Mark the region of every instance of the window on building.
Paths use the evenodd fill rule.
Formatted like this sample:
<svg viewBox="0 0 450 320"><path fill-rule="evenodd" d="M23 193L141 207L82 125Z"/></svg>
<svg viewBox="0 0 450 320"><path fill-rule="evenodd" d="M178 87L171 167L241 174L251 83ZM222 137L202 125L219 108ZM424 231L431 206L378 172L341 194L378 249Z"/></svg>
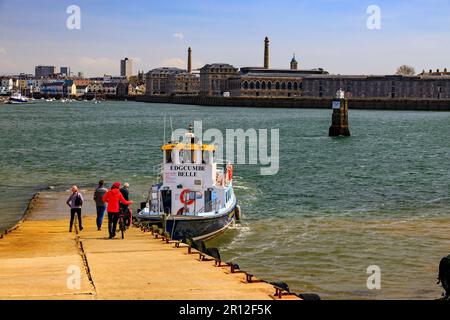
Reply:
<svg viewBox="0 0 450 320"><path fill-rule="evenodd" d="M295 81L293 86L294 90L298 90L298 83L296 82Z"/></svg>
<svg viewBox="0 0 450 320"><path fill-rule="evenodd" d="M275 89L278 90L280 89L280 82L276 82Z"/></svg>
<svg viewBox="0 0 450 320"><path fill-rule="evenodd" d="M281 89L284 90L286 90L286 84L284 81L281 85Z"/></svg>
<svg viewBox="0 0 450 320"><path fill-rule="evenodd" d="M260 87L260 83L258 80L256 83L256 89L260 90L258 89L262 88Z"/></svg>
<svg viewBox="0 0 450 320"><path fill-rule="evenodd" d="M244 81L243 87L244 89L248 89L248 82L246 81Z"/></svg>
<svg viewBox="0 0 450 320"><path fill-rule="evenodd" d="M272 83L269 81L267 85L267 86L270 91L272 87Z"/></svg>
<svg viewBox="0 0 450 320"><path fill-rule="evenodd" d="M250 88L251 90L255 89L255 84L252 80L252 82L250 82Z"/></svg>
<svg viewBox="0 0 450 320"><path fill-rule="evenodd" d="M292 90L292 83L290 82L288 82L287 88L288 90Z"/></svg>
<svg viewBox="0 0 450 320"><path fill-rule="evenodd" d="M264 80L261 85L261 87L264 91L266 88L266 83Z"/></svg>

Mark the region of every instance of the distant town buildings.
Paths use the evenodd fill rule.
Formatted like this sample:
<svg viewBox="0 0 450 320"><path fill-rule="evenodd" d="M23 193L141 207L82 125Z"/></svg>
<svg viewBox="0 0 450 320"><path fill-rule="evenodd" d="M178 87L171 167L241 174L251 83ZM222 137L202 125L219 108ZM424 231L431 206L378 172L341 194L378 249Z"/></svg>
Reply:
<svg viewBox="0 0 450 320"><path fill-rule="evenodd" d="M4 76L0 77L0 95L8 95L14 92L31 95L36 94L43 96L70 96L78 98L101 97L124 97L128 95L169 96L213 96L236 97L279 98L313 97L318 98L333 98L338 90L344 90L348 98L379 99L450 99L450 73L447 68L425 71L415 75L348 75L330 74L323 68L301 69L295 53L286 68L270 69L270 40L265 36L264 43L264 58L262 66L238 68L228 63L211 63L193 71L192 48L187 48L187 58L186 69L171 67L158 67L147 72L139 71L135 77L132 73L132 60L127 58L120 61L120 76L106 75L86 79L81 71L76 76L72 75L69 67L62 66L59 73L55 73L55 66L36 65L34 75L22 73L18 75Z"/></svg>
<svg viewBox="0 0 450 320"><path fill-rule="evenodd" d="M66 77L70 76L70 68L66 67L60 67L60 75L62 76L66 76Z"/></svg>
<svg viewBox="0 0 450 320"><path fill-rule="evenodd" d="M35 67L35 78L45 78L51 76L55 73L55 67L53 66L46 66L40 65Z"/></svg>
<svg viewBox="0 0 450 320"><path fill-rule="evenodd" d="M132 77L132 60L127 58L126 58L120 61L120 75L123 77L127 77L128 79L131 75Z"/></svg>

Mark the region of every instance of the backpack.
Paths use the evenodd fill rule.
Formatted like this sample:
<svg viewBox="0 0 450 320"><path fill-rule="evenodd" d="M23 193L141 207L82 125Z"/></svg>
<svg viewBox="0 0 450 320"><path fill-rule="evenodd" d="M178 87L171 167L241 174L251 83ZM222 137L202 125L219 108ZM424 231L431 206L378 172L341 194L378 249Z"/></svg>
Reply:
<svg viewBox="0 0 450 320"><path fill-rule="evenodd" d="M77 206L81 206L83 202L82 201L81 196L79 194L78 192L74 201L74 205Z"/></svg>
<svg viewBox="0 0 450 320"><path fill-rule="evenodd" d="M448 255L448 256L441 259L439 267L438 283L439 285L439 282L445 291L444 295L443 293L444 299L450 299L450 255Z"/></svg>

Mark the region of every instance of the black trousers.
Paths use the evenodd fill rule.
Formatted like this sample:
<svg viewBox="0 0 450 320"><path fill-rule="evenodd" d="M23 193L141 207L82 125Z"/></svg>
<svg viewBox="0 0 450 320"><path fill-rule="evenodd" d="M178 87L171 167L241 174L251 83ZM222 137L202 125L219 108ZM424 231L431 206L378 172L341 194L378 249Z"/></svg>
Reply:
<svg viewBox="0 0 450 320"><path fill-rule="evenodd" d="M117 213L108 212L108 225L109 235L110 237L114 237L116 233L117 224L119 216L119 215L118 211Z"/></svg>
<svg viewBox="0 0 450 320"><path fill-rule="evenodd" d="M75 216L76 213L78 218L78 223L80 230L83 228L82 225L81 208L72 208L70 211L70 229L68 230L72 231L73 224Z"/></svg>

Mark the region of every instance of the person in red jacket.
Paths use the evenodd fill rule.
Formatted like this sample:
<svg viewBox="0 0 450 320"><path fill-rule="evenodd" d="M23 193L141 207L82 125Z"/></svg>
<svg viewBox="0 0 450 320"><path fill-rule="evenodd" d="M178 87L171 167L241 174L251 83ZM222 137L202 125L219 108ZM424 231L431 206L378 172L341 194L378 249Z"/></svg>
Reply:
<svg viewBox="0 0 450 320"><path fill-rule="evenodd" d="M110 191L107 192L103 197L104 202L108 203L107 209L108 215L108 221L109 239L115 238L116 233L116 229L119 216L120 208L119 202L120 203L127 205L134 203L131 201L127 201L123 196L119 189L120 189L120 182L115 182L112 186Z"/></svg>

